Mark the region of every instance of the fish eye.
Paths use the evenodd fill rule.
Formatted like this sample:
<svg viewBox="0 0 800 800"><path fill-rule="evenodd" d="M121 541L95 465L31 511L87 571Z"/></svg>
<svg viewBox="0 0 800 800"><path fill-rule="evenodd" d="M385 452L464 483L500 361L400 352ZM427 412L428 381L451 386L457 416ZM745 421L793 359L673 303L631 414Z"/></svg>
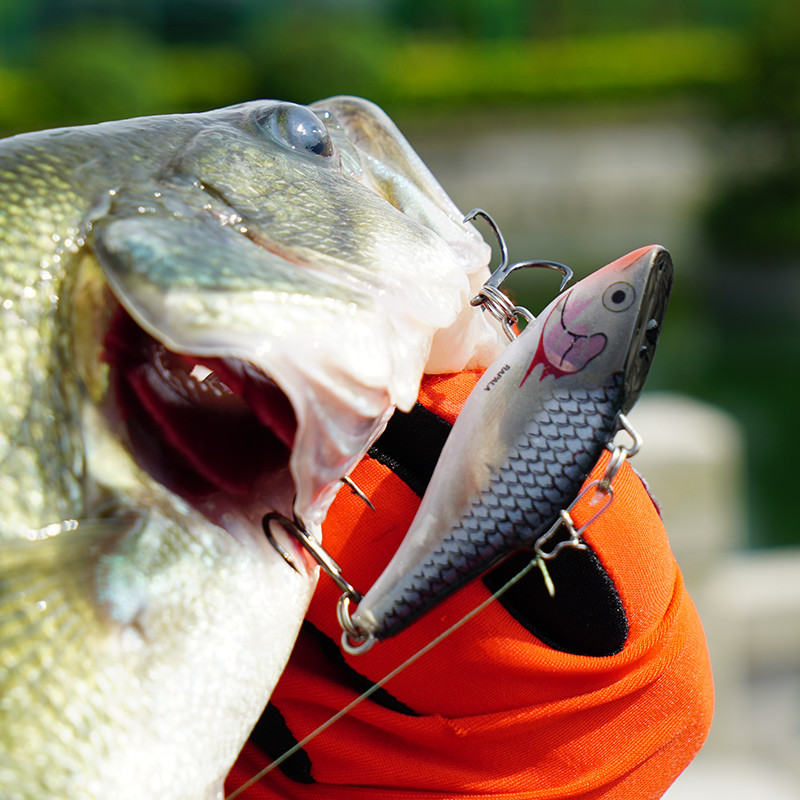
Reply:
<svg viewBox="0 0 800 800"><path fill-rule="evenodd" d="M325 124L315 113L302 106L290 104L282 104L257 113L255 119L257 126L270 134L277 140L292 150L305 152L325 157L333 155L333 146Z"/></svg>
<svg viewBox="0 0 800 800"><path fill-rule="evenodd" d="M602 299L603 304L609 311L618 312L626 310L632 306L635 300L636 293L633 286L625 282L616 282L607 288L604 293Z"/></svg>

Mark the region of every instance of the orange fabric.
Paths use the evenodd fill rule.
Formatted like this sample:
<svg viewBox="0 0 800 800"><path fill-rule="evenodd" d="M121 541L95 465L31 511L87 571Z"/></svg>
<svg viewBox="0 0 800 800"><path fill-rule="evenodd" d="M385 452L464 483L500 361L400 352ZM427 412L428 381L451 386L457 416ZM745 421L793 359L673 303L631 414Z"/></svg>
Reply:
<svg viewBox="0 0 800 800"><path fill-rule="evenodd" d="M386 690L421 715L402 715L367 700L306 746L316 784L295 783L276 769L242 796L249 799L282 798L325 800L459 800L463 798L644 800L660 797L702 745L710 725L713 702L712 680L703 631L674 559L657 510L638 477L626 463L614 481L615 499L584 535L611 576L624 603L630 631L626 645L619 654L598 659L555 651L537 640L496 602L386 685ZM387 467L365 457L352 477L374 502L374 512L348 491L339 492L323 529L324 543L355 587L366 590L382 571L414 516L419 500ZM298 740L354 698L355 693L340 681L314 639L302 635L272 699ZM483 583L476 579L394 638L377 644L367 654L345 658L359 672L376 681L489 595ZM451 423L476 379L476 374L426 377L419 399ZM339 631L334 611L339 590L323 575L306 618L338 643ZM269 762L257 748L247 745L228 780L230 791ZM592 516L589 494L572 513L578 526ZM602 476L607 454L592 474Z"/></svg>

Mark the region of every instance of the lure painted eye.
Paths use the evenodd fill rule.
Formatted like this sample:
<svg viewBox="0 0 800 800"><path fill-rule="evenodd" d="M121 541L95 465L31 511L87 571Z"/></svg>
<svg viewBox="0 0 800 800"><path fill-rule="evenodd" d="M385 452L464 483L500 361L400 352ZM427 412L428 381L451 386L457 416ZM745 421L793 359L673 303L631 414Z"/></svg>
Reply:
<svg viewBox="0 0 800 800"><path fill-rule="evenodd" d="M635 290L631 285L625 282L617 282L608 287L605 291L602 298L603 305L609 310L614 312L618 312L626 310L632 306L635 300Z"/></svg>
<svg viewBox="0 0 800 800"><path fill-rule="evenodd" d="M310 110L301 106L290 104L282 104L259 113L255 117L256 124L290 149L326 157L333 155L333 146L326 127L320 118Z"/></svg>

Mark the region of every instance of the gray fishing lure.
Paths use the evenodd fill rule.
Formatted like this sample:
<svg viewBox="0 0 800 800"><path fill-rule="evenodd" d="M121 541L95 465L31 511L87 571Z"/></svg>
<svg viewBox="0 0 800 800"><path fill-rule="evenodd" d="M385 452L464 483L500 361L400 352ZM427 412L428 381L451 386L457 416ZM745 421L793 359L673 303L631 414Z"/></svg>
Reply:
<svg viewBox="0 0 800 800"><path fill-rule="evenodd" d="M599 270L560 294L502 353L477 384L454 425L418 511L397 553L359 604L350 621L359 638L368 642L393 636L476 575L517 549L533 548L575 498L587 476L620 427L620 416L633 406L646 379L664 319L672 282L672 264L668 252L660 246L642 247Z"/></svg>

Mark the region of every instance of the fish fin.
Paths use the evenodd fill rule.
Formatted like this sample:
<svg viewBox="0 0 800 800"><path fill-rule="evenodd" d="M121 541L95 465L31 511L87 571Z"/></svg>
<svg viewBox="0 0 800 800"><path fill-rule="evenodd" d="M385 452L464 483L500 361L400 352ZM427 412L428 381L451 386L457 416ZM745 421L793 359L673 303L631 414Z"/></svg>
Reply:
<svg viewBox="0 0 800 800"><path fill-rule="evenodd" d="M15 540L0 542L0 674L11 674L21 660L36 656L32 652L40 636L50 641L71 639L72 648L79 645L82 624L97 617L98 610L103 604L101 593L101 577L98 568L102 558L112 552L124 536L138 526L141 518L133 513L123 517L104 519L71 520L55 524Z"/></svg>
<svg viewBox="0 0 800 800"><path fill-rule="evenodd" d="M129 513L123 516L105 518L64 520L27 533L16 538L0 541L0 586L4 586L6 580L19 575L27 575L33 571L50 572L65 571L82 563L93 561L113 547L120 538L140 524L141 516L135 513Z"/></svg>

